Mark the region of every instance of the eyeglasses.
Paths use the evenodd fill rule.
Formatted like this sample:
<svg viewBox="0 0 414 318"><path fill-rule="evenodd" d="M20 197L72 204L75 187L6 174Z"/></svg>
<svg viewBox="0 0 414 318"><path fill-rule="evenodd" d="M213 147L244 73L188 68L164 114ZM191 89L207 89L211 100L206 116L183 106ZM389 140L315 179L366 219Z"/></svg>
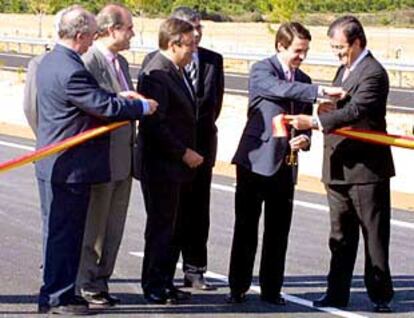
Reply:
<svg viewBox="0 0 414 318"><path fill-rule="evenodd" d="M348 43L347 45L341 45L343 44L339 45L334 45L332 44L330 45L332 50L339 50L339 51L349 47Z"/></svg>

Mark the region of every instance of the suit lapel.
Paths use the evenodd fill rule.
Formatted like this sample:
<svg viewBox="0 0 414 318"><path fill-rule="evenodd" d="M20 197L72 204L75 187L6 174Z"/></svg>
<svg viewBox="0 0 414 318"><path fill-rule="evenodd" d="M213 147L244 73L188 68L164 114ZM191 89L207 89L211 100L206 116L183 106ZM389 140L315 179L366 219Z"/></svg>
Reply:
<svg viewBox="0 0 414 318"><path fill-rule="evenodd" d="M113 70L112 65L109 64L106 58L99 50L94 47L92 47L93 51L93 55L94 55L98 62L99 71L106 82L111 83L111 85L116 92L122 91L123 90L120 85Z"/></svg>

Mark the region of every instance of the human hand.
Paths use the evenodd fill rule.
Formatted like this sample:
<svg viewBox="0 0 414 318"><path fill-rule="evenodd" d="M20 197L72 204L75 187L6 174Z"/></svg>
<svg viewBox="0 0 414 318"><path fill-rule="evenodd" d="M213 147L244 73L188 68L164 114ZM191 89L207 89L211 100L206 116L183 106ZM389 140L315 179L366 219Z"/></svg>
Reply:
<svg viewBox="0 0 414 318"><path fill-rule="evenodd" d="M316 108L317 114L325 113L330 112L336 109L336 103L333 101L329 99L325 99L324 98L317 100L317 106Z"/></svg>
<svg viewBox="0 0 414 318"><path fill-rule="evenodd" d="M149 110L147 114L148 115L150 115L154 113L157 109L159 105L157 101L153 99L146 99L146 102L147 100L149 106Z"/></svg>
<svg viewBox="0 0 414 318"><path fill-rule="evenodd" d="M204 160L204 158L196 152L191 149L187 148L184 155L183 154L182 160L191 168L195 168L202 164Z"/></svg>
<svg viewBox="0 0 414 318"><path fill-rule="evenodd" d="M310 140L309 137L303 134L300 135L292 138L289 141L290 146L293 151L298 151L296 150L308 148L310 144Z"/></svg>
<svg viewBox="0 0 414 318"><path fill-rule="evenodd" d="M324 96L328 96L337 100L341 100L345 98L347 94L347 90L346 92L342 87L337 87L333 86L331 87L327 86L323 86L322 89L323 94Z"/></svg>
<svg viewBox="0 0 414 318"><path fill-rule="evenodd" d="M303 130L310 129L313 127L312 122L312 116L308 115L300 114L298 115L285 115L284 118L287 123L291 125L296 129L299 130Z"/></svg>
<svg viewBox="0 0 414 318"><path fill-rule="evenodd" d="M122 91L117 94L120 96L129 99L143 99L144 97L144 96L140 94L135 91L127 90L129 91Z"/></svg>

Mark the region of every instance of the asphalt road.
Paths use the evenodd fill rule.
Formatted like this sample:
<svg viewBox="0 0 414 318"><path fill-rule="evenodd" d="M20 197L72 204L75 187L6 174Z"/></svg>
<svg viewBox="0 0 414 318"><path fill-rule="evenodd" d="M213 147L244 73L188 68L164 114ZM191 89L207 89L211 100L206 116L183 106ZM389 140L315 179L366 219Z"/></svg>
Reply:
<svg viewBox="0 0 414 318"><path fill-rule="evenodd" d="M414 104L412 100L414 91L412 89L398 88L391 88L388 99L388 109L393 111L406 112L414 112ZM246 74L226 73L225 76L225 84L227 93L243 95L247 95L248 83L248 78ZM22 54L0 53L0 65L3 64L2 68L8 70L25 70L32 55ZM139 67L138 65L131 65L130 70L132 79L136 80ZM316 79L315 83L329 85L329 82Z"/></svg>
<svg viewBox="0 0 414 318"><path fill-rule="evenodd" d="M262 303L259 298L257 281L259 254L255 266L255 283L245 304L239 305L229 305L224 302L224 296L228 291L226 279L233 226L233 211L234 179L215 174L212 189L211 225L209 245L209 263L207 277L218 287L218 291L194 293L191 302L173 306L145 305L140 286L140 275L142 259L145 213L138 182L134 183L125 233L116 268L110 286L113 293L121 299L122 304L106 311L94 311L97 317L152 317L192 316L203 317L276 317L380 317L381 315L371 313L371 306L366 294L363 282L363 247L361 244L355 271L350 305L346 310L328 309L324 312L312 307L310 301L320 296L326 288L325 275L328 269L329 257L327 246L329 223L325 197L319 194L297 191L295 199L295 208L287 259L284 292L288 302L287 307L279 307ZM2 277L0 287L0 317L33 317L36 309L36 296L40 281L41 248L41 227L38 197L33 165L28 165L0 175L0 219L0 270ZM396 292L393 304L394 312L386 317L414 317L414 215L406 211L394 210L391 243L391 263ZM25 153L33 147L32 141L0 135L0 163ZM181 270L177 268L176 285L182 284Z"/></svg>

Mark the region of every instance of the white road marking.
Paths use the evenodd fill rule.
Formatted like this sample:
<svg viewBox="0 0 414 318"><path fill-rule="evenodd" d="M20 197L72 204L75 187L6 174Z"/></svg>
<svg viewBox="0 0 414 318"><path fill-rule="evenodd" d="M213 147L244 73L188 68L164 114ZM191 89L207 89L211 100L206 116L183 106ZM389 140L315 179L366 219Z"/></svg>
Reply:
<svg viewBox="0 0 414 318"><path fill-rule="evenodd" d="M357 314L336 308L332 307L326 307L322 308L314 307L311 301L295 296L286 293L282 293L283 297L289 302L323 312L337 316L347 318L367 318L367 316ZM207 271L204 276L208 278L217 280L222 282L228 285L228 280L227 276L213 272ZM250 291L260 294L260 286L256 285L251 285ZM129 254L136 257L143 258L144 254L143 252L134 252L132 250ZM182 268L182 263L178 262L177 264L177 268L180 269Z"/></svg>
<svg viewBox="0 0 414 318"><path fill-rule="evenodd" d="M312 209L321 211L325 212L329 212L329 207L325 205L307 202L306 201L294 200L294 205ZM414 223L413 223L391 219L391 225L398 227L414 230ZM215 183L212 183L211 188L214 189L226 192L230 192L233 193L235 192L235 188L231 186L228 186Z"/></svg>
<svg viewBox="0 0 414 318"><path fill-rule="evenodd" d="M28 146L20 144L8 142L2 141L0 141L0 145L15 148L22 149L31 151L35 150L35 148L31 146Z"/></svg>
<svg viewBox="0 0 414 318"><path fill-rule="evenodd" d="M326 205L319 204L303 201L298 200L294 200L295 205L316 210L327 212L330 210ZM20 144L2 141L0 141L0 145L15 148L27 150L32 151L36 149L32 146L28 146ZM408 222L391 219L391 224L398 227L414 230L414 223L410 223ZM232 186L223 185L215 183L212 183L211 188L217 190L221 190L221 191L234 193L236 189Z"/></svg>

